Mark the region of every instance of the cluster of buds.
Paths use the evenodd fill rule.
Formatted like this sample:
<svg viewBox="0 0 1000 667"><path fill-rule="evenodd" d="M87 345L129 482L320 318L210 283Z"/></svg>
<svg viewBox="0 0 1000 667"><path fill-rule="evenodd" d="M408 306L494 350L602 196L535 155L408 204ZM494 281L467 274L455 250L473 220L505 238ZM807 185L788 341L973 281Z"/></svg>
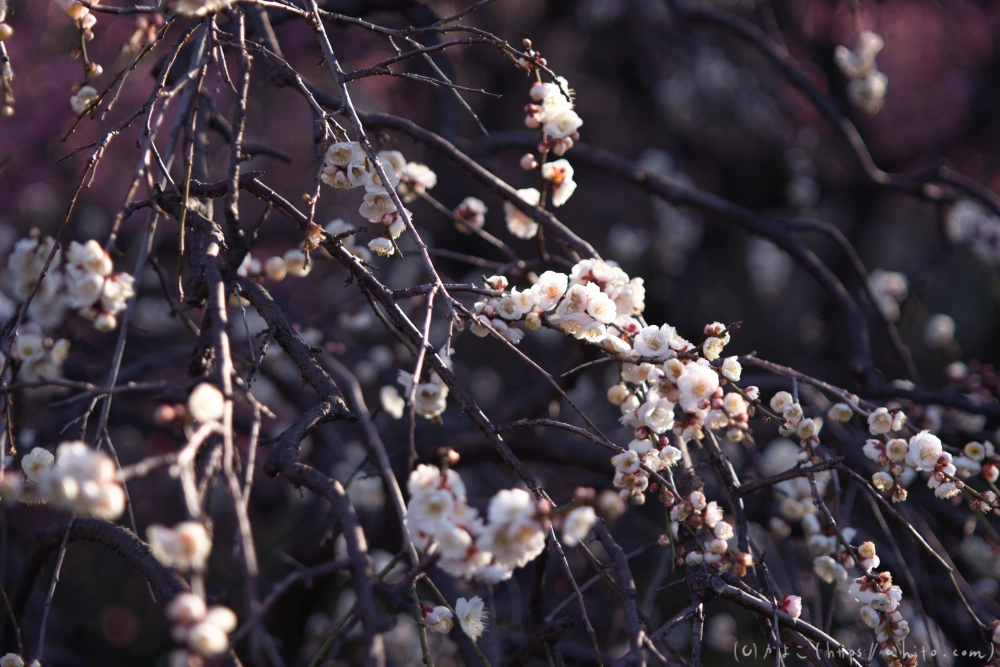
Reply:
<svg viewBox="0 0 1000 667"><path fill-rule="evenodd" d="M823 419L819 417L807 418L800 403L793 398L791 394L785 391L780 391L773 396L770 402L771 409L784 420L778 430L784 436L794 436L798 438L803 448L811 447L819 443L819 435L824 423Z"/></svg>
<svg viewBox="0 0 1000 667"><path fill-rule="evenodd" d="M525 55L527 58L522 57L517 59L517 65L526 72L531 73L536 71L536 67L546 67L547 63L546 59L540 56L539 52L533 49L532 41L526 38L522 40L522 44L525 49Z"/></svg>
<svg viewBox="0 0 1000 667"><path fill-rule="evenodd" d="M928 431L921 431L907 441L899 438L881 440L873 439L866 441L863 451L867 457L883 466L883 470L875 473L872 480L873 486L882 491L892 490L892 497L895 502L903 501L908 497L904 486L914 471L929 472L928 487L934 490L936 496L940 498L950 498L959 494L964 483L955 477L958 471L949 452L945 452L939 438ZM970 451L975 455L980 447L981 443L971 443ZM975 463L970 456L969 463Z"/></svg>
<svg viewBox="0 0 1000 667"><path fill-rule="evenodd" d="M93 40L94 36L91 29L96 25L97 21L96 16L90 12L89 8L74 0L56 0L56 4L65 12L83 32L84 36L87 41ZM100 0L95 0L95 5Z"/></svg>
<svg viewBox="0 0 1000 667"><path fill-rule="evenodd" d="M848 79L848 94L852 103L871 115L878 113L885 101L888 77L878 70L875 58L884 46L883 40L876 32L864 31L857 36L856 46L853 50L841 45L837 46L835 52L835 62Z"/></svg>
<svg viewBox="0 0 1000 667"><path fill-rule="evenodd" d="M860 612L863 622L876 631L876 638L880 646L880 654L891 667L913 667L916 663L916 657L913 653L900 655L899 643L909 634L909 626L899 610L902 594L901 588L893 584L890 572L875 573L871 570L879 565L873 542L864 542L858 549L866 574L854 580L848 592L862 605Z"/></svg>
<svg viewBox="0 0 1000 667"><path fill-rule="evenodd" d="M635 505L643 505L646 499L645 493L650 487L648 474L657 472L666 467L672 467L680 461L682 456L680 450L670 445L666 436L654 437L646 427L640 427L635 430L636 437L627 449L611 458L611 462L615 467L614 486L619 489L621 498Z"/></svg>
<svg viewBox="0 0 1000 667"><path fill-rule="evenodd" d="M670 509L671 531L675 540L681 539L680 526L683 522L695 535L700 530L704 532L703 543L703 550L691 550L684 557L684 561L689 567L704 563L713 566L721 571L731 571L737 576L742 578L754 563L751 554L730 549L728 542L735 536L732 525L723 520L723 510L716 501L707 502L702 491L694 491L686 498L675 500L669 494L665 506Z"/></svg>
<svg viewBox="0 0 1000 667"><path fill-rule="evenodd" d="M202 597L194 593L184 592L176 596L167 607L166 612L167 619L172 623L171 635L175 642L186 647L172 651L168 660L169 667L200 667L206 664L205 660L224 654L229 648L229 634L237 627L237 616L232 610L224 606L216 606L208 607Z"/></svg>
<svg viewBox="0 0 1000 667"><path fill-rule="evenodd" d="M123 45L122 50L123 54L127 56L133 56L145 46L155 41L157 33L164 24L165 20L163 15L159 13L148 15L144 14L135 19L135 30L127 42Z"/></svg>
<svg viewBox="0 0 1000 667"><path fill-rule="evenodd" d="M259 281L265 278L278 282L284 280L287 276L300 277L308 276L312 269L312 262L307 248L312 247L308 236L302 247L289 249L281 256L273 256L262 262L248 253L238 268L238 274Z"/></svg>
<svg viewBox="0 0 1000 667"><path fill-rule="evenodd" d="M384 183L359 142L338 142L329 146L325 155L321 180L332 187L342 189L364 187L366 192L359 213L371 223L383 225L386 236L374 239L368 244L369 250L380 256L387 257L395 253L397 247L393 241L399 237L405 228L404 218L389 193L387 187L395 188L404 202L412 201L437 184L437 175L425 165L407 161L400 151L380 151L377 155L388 183ZM404 212L412 219L410 211Z"/></svg>

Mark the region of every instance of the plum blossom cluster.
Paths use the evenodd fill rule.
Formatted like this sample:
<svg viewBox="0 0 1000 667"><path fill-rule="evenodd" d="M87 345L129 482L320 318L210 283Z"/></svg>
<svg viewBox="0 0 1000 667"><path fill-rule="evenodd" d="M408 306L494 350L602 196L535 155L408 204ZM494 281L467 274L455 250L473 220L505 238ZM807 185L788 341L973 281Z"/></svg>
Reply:
<svg viewBox="0 0 1000 667"><path fill-rule="evenodd" d="M783 419L779 432L783 436L796 436L804 449L800 455L806 462L810 454L806 448L819 443L819 435L824 423L821 417L807 418L801 405L791 394L785 391L780 391L775 394L770 401L770 408Z"/></svg>
<svg viewBox="0 0 1000 667"><path fill-rule="evenodd" d="M882 269L875 269L870 274L870 281L872 289L875 295L876 305L886 319L894 322L898 320L900 315L900 306L908 295L908 280L905 274L899 272L889 271Z"/></svg>
<svg viewBox="0 0 1000 667"><path fill-rule="evenodd" d="M578 262L568 274L545 271L530 289L509 288L505 276L487 278L487 286L502 294L476 303L470 330L481 337L493 331L517 344L525 333L514 324L522 320L527 329L536 331L545 325L602 348L622 361L621 382L608 389L608 400L621 408L623 424L633 427L635 436L630 445L611 460L616 469L615 484L624 498L635 504L644 504L650 474L678 463L681 452L669 443L669 431L683 441L702 439L706 429L723 432L735 443L746 437L752 402L757 401L759 392L754 387L726 393L724 385L734 386L743 373L737 357L721 357L730 337L725 325L715 322L704 327L705 340L699 347L684 339L671 325L647 325L641 316L645 306L645 291L642 278L630 278L620 267L597 258ZM802 429L814 438L823 422L811 420Z"/></svg>
<svg viewBox="0 0 1000 667"><path fill-rule="evenodd" d="M406 524L420 550L441 554L437 565L453 576L471 578L492 583L509 579L516 568L522 567L536 558L545 548L546 529L531 494L522 489L501 490L489 502L486 522L479 516L478 511L467 504L466 488L459 474L451 469L442 470L435 466L420 464L411 474L408 481L410 499L406 514Z"/></svg>
<svg viewBox="0 0 1000 667"><path fill-rule="evenodd" d="M858 554L863 559L861 564L866 573L852 582L849 592L862 606L860 612L863 622L869 627L874 629L879 644L881 657L892 667L914 667L916 663L916 654L901 653L900 643L909 634L909 626L899 610L902 594L900 587L892 584L891 574L887 571L877 573L873 571L880 563L873 542L864 542L858 548Z"/></svg>
<svg viewBox="0 0 1000 667"><path fill-rule="evenodd" d="M91 110L98 100L99 96L97 89L86 82L92 77L99 77L103 72L102 66L95 62L85 62L86 69L86 81L82 84L78 84L73 87L73 94L70 99L70 105L76 115L81 116ZM55 4L64 11L72 20L74 24L80 31L82 38L87 41L92 41L94 37L93 29L97 22L97 17L89 8L74 0L56 0ZM2 20L3 11L0 11L0 20ZM0 27L0 36L3 32L2 26Z"/></svg>
<svg viewBox="0 0 1000 667"><path fill-rule="evenodd" d="M630 278L620 267L604 261L587 259L576 264L569 275L553 271L545 271L530 289L519 291L515 288L501 296L476 303L474 307L476 318L470 329L476 336L487 336L490 327L516 344L525 335L513 323L522 320L528 329L536 331L546 324L584 341L595 344L612 353L623 354L632 352L631 338L641 332L643 323L637 317L645 310L645 290L642 278ZM509 284L504 276L493 276L486 284L492 289L505 292Z"/></svg>
<svg viewBox="0 0 1000 667"><path fill-rule="evenodd" d="M562 157L579 137L578 129L584 122L573 109L572 95L566 80L560 77L552 83L535 82L530 91L532 101L524 109L526 126L533 129L538 128L541 136L537 149L541 160L531 153L525 154L520 161L520 166L527 171L539 171L544 184L545 194L554 207L559 207L566 203L577 187L572 166L565 158L547 162L548 152ZM506 226L512 235L524 239L531 239L537 234L538 224L529 216L509 202L504 202ZM519 198L532 206L543 205L544 193L533 187L516 190Z"/></svg>
<svg viewBox="0 0 1000 667"><path fill-rule="evenodd" d="M45 336L40 327L34 322L30 322L22 327L13 347L12 357L19 362L18 378L26 382L36 382L62 377L62 365L68 357L70 344L66 339L55 339Z"/></svg>
<svg viewBox="0 0 1000 667"><path fill-rule="evenodd" d="M683 540L682 528L694 535L701 535L703 549L695 549L688 551L684 557L685 563L691 567L704 563L712 566L720 571L731 571L738 577L745 576L748 568L754 564L751 554L729 548L729 543L734 537L734 530L732 525L723 520L723 510L716 501L708 502L703 492L699 490L691 493L687 498L673 499L668 495L667 505L670 511L671 525L671 532L675 540Z"/></svg>
<svg viewBox="0 0 1000 667"><path fill-rule="evenodd" d="M927 485L934 490L938 498L949 498L959 494L960 490L949 477L953 478L957 471L952 461L952 455L944 450L939 438L928 431L921 431L907 440L900 438L894 438L885 440L869 439L863 449L865 456L882 466L884 470L874 473L872 480L873 485L881 491L892 491L892 497L895 502L905 501L908 493L904 487L909 480L904 477L907 469L931 473Z"/></svg>
<svg viewBox="0 0 1000 667"><path fill-rule="evenodd" d="M175 642L184 646L171 652L167 661L170 667L187 667L206 664L205 660L221 655L229 649L229 633L236 629L238 620L236 615L230 608L220 605L208 606L202 596L188 592L181 592L171 601L166 610L167 619L172 623L171 635Z"/></svg>
<svg viewBox="0 0 1000 667"><path fill-rule="evenodd" d="M66 308L75 309L84 318L93 321L96 330L106 332L115 329L118 323L117 316L126 309L128 300L135 294L133 276L123 272L114 272L113 262L107 252L94 239L82 244L71 241L64 263L62 253L57 251L43 279L42 274L55 242L49 238L42 239L40 235L34 234L17 242L8 258L8 286L15 297L24 300L37 288L28 310L29 317L43 328L54 328L61 322Z"/></svg>
<svg viewBox="0 0 1000 667"><path fill-rule="evenodd" d="M489 615L484 602L480 597L475 596L470 599L458 598L453 610L447 606L439 606L433 607L426 603L421 603L421 610L423 623L430 631L443 634L449 632L454 626L456 618L462 631L475 643L486 631Z"/></svg>
<svg viewBox="0 0 1000 667"><path fill-rule="evenodd" d="M125 509L125 491L117 480L116 468L112 459L104 453L93 449L80 440L60 444L55 455L43 448L37 446L21 459L22 475L7 471L0 482L0 496L16 496L22 501L31 503L44 502L79 516L90 516L107 520L114 520L120 517Z"/></svg>
<svg viewBox="0 0 1000 667"><path fill-rule="evenodd" d="M613 457L612 462L616 467L615 486L634 504L643 504L642 494L648 484L644 471L657 472L662 468L675 466L683 456L678 448L670 444L670 434L682 442L699 441L710 431L724 433L728 440L739 443L748 432L750 405L744 395L755 401L759 392L753 386L742 392L724 392L723 382L734 385L743 371L736 357L725 358L717 368L708 359L718 359L721 350L713 349L713 345L720 347L728 341L728 334L722 340L710 335L723 332L722 324L714 323L705 328L710 340L719 342L705 344L706 355L696 360L690 357L671 357L661 364L623 362L620 381L607 390L608 401L620 407L622 424L633 427L633 438L626 451ZM681 353L690 354L695 348L681 339L668 325L644 328L636 338L636 351L641 351L646 358L655 358L666 353L677 354L670 347L672 340Z"/></svg>
<svg viewBox="0 0 1000 667"><path fill-rule="evenodd" d="M71 242L68 253L65 268L67 287L71 307L76 308L81 316L94 322L95 328L99 331L109 331L117 328L117 316L127 308L127 302L135 293L133 276L122 272L114 273L112 260L106 251L94 240L90 240L83 244Z"/></svg>
<svg viewBox="0 0 1000 667"><path fill-rule="evenodd" d="M876 33L869 31L863 31L857 37L855 48L852 50L842 45L837 46L835 52L835 61L842 72L849 80L848 87L848 95L852 103L871 115L877 114L884 104L887 90L888 77L878 69L875 59L884 46L883 39Z"/></svg>
<svg viewBox="0 0 1000 667"><path fill-rule="evenodd" d="M779 538L789 537L792 524L801 522L806 515L816 513L818 509L813 501L810 480L805 477L797 477L779 482L774 486L779 495L779 501L777 515L772 517L769 523L769 529ZM764 453L764 468L767 475L777 475L798 465L803 466L812 465L811 453L807 447L798 446L790 440L782 438L772 442ZM827 471L818 471L813 476L820 498L824 495L831 479L831 474Z"/></svg>
<svg viewBox="0 0 1000 667"><path fill-rule="evenodd" d="M945 232L951 243L969 245L974 253L981 258L994 264L1000 262L1000 219L978 203L968 200L959 200L950 207L944 219Z"/></svg>
<svg viewBox="0 0 1000 667"><path fill-rule="evenodd" d="M555 82L549 83L535 82L530 90L531 103L525 106L525 126L532 129L540 128L544 136L544 146L539 146L539 152L551 151L560 156L573 145L573 141L579 139L578 131L584 122L575 111L571 91L565 78L559 77Z"/></svg>
<svg viewBox="0 0 1000 667"><path fill-rule="evenodd" d="M229 635L237 626L236 613L224 606L207 606L203 593L197 592L200 587L194 586L195 592L184 592L175 597L166 608L166 616L171 625L171 637L182 647L170 652L167 665L181 667L199 666L206 664L206 660L221 655L229 649ZM211 536L203 524L195 521L184 521L171 528L157 524L150 525L147 530L147 539L153 556L163 565L185 573L204 574L212 546ZM206 383L199 387L212 387Z"/></svg>
<svg viewBox="0 0 1000 667"><path fill-rule="evenodd" d="M330 145L325 155L321 178L324 183L338 189L365 188L366 194L358 212L373 225L382 225L385 235L372 240L368 245L370 250L380 256L389 256L395 253L395 239L399 238L405 228L403 216L398 210L374 165L359 142L340 142ZM404 202L412 201L437 184L437 175L424 164L407 161L400 151L380 151L377 155L385 174L389 187L395 188ZM412 214L407 210L405 214L412 219Z"/></svg>
<svg viewBox="0 0 1000 667"><path fill-rule="evenodd" d="M803 515L802 526L811 553L816 554L813 561L813 570L817 577L828 584L846 581L848 577L848 569L855 565L854 558L837 536L835 527L820 519L819 514L815 512ZM857 532L852 528L846 527L839 531L845 542L850 543Z"/></svg>

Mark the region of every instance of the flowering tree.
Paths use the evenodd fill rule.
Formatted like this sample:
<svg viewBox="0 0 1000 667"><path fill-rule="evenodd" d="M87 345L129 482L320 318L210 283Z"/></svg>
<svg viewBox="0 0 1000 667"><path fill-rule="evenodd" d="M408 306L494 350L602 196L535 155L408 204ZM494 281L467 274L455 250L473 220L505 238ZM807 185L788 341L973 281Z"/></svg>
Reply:
<svg viewBox="0 0 1000 667"><path fill-rule="evenodd" d="M590 133L585 96L599 87L571 88L559 52L495 27L511 8L486 0L449 12L407 2L358 4L304 0L181 0L154 4L56 0L48 17L35 6L0 0L3 139L24 152L5 161L4 196L52 212L51 198L68 205L55 224L19 217L6 222L2 345L2 512L14 529L0 547L4 666L81 663L81 645L67 627L93 604L62 591L75 576L109 576L74 563L78 541L118 554L125 575L147 586L125 603L103 599L95 634L160 664L511 664L694 664L730 651L738 661L756 637L767 660L853 665L949 664L960 655L998 664L998 455L987 427L1000 413L994 369L961 353L951 315L923 313L906 273L871 270L839 226L822 220L819 134L805 122L787 147L787 212L749 207L700 187L660 149L634 161L596 145L616 143ZM846 43L826 52L834 73L827 82L791 55L772 7L750 17L672 0L643 7L643 29L684 31L697 25L738 42L818 113L864 192L929 204L944 231L935 246L965 250L992 270L1000 253L1000 199L947 165L899 175L879 168L850 117L892 112L889 78L875 62L886 43L857 2L844 7ZM789 280L796 265L824 316L795 321L805 330L834 333L836 344L817 346L827 364L798 361L755 329L756 307L738 321L722 295L702 300L672 326L656 311L706 231L702 217L722 225L708 235L745 233L749 281L760 299L798 310ZM697 126L697 96L743 95L752 76L707 50L688 81L679 67L657 93L674 132ZM19 87L46 23L79 63L68 105ZM65 175L73 185L65 198L16 179L47 156L30 153L33 103L57 108ZM640 274L649 236L638 223L611 226L574 203L587 196L633 215L634 192L648 195L663 236L650 279ZM521 98L509 110L454 61L481 45ZM596 26L621 19L626 3L585 2L577 17ZM422 105L449 111L441 133L416 122ZM849 259L840 267L802 236L817 232ZM116 215L102 229L86 212L107 198ZM586 230L606 236L613 262L586 239ZM729 269L721 252L711 257L713 272ZM480 137L460 140L463 119Z"/></svg>

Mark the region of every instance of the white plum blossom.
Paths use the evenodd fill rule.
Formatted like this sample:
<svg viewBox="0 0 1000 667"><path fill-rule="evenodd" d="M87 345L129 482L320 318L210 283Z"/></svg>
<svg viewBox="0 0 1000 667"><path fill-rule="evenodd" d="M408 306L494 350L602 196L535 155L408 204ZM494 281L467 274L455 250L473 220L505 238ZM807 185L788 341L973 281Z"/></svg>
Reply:
<svg viewBox="0 0 1000 667"><path fill-rule="evenodd" d="M565 517L562 532L563 544L571 548L576 546L585 539L591 528L597 520L595 510L589 506L583 506L573 510Z"/></svg>
<svg viewBox="0 0 1000 667"><path fill-rule="evenodd" d="M487 629L488 612L485 608L485 603L480 597L476 596L470 599L458 598L455 605L455 612L462 630L474 642L480 638Z"/></svg>
<svg viewBox="0 0 1000 667"><path fill-rule="evenodd" d="M640 407L637 416L638 420L649 428L653 433L660 434L665 432L672 428L674 424L674 404L665 398L659 398L655 394Z"/></svg>
<svg viewBox="0 0 1000 667"><path fill-rule="evenodd" d="M892 429L892 417L885 407L879 407L871 413L868 417L869 430L872 435L879 435L889 433Z"/></svg>
<svg viewBox="0 0 1000 667"><path fill-rule="evenodd" d="M387 385L380 388L379 396L381 409L393 419L400 419L404 413L405 405L405 400L400 394L396 387L391 385Z"/></svg>
<svg viewBox="0 0 1000 667"><path fill-rule="evenodd" d="M83 114L90 109L93 103L98 98L98 93L97 89L89 85L81 87L70 99L70 104L74 112L78 115Z"/></svg>
<svg viewBox="0 0 1000 667"><path fill-rule="evenodd" d="M221 391L211 383L201 382L192 392L188 400L188 411L195 420L204 423L219 421L224 417L225 399Z"/></svg>
<svg viewBox="0 0 1000 667"><path fill-rule="evenodd" d="M413 201L426 191L436 186L437 182L437 175L425 164L413 162L408 162L400 169L396 169L400 176L399 185L397 189L404 202Z"/></svg>
<svg viewBox="0 0 1000 667"><path fill-rule="evenodd" d="M177 10L181 15L191 17L202 17L214 13L222 11L234 4L235 0L179 0L177 4Z"/></svg>
<svg viewBox="0 0 1000 667"><path fill-rule="evenodd" d="M368 242L368 249L380 257L391 257L395 252L395 247L390 239L383 237L378 237Z"/></svg>
<svg viewBox="0 0 1000 667"><path fill-rule="evenodd" d="M842 402L832 405L827 412L827 416L830 420L838 422L848 422L852 418L854 413L851 407L847 404Z"/></svg>
<svg viewBox="0 0 1000 667"><path fill-rule="evenodd" d="M659 455L665 466L672 467L681 461L682 457L682 453L678 448L668 445L661 450Z"/></svg>
<svg viewBox="0 0 1000 667"><path fill-rule="evenodd" d="M568 200L578 186L573 179L574 171L570 163L563 158L555 161L546 163L542 167L542 177L548 182L551 189L551 199L553 207L560 207Z"/></svg>
<svg viewBox="0 0 1000 667"><path fill-rule="evenodd" d="M517 208L510 201L504 201L504 208L506 223L509 232L518 238L525 239L533 238L537 234L538 224L530 217ZM517 189L517 197L533 206L537 206L540 200L540 192L534 188Z"/></svg>
<svg viewBox="0 0 1000 667"><path fill-rule="evenodd" d="M942 443L938 437L925 430L910 438L908 452L905 459L906 463L919 470L926 471L933 470L942 454L943 450Z"/></svg>
<svg viewBox="0 0 1000 667"><path fill-rule="evenodd" d="M35 447L26 455L21 460L21 468L24 473L27 480L33 484L39 484L54 464L55 458L52 453L41 447Z"/></svg>
<svg viewBox="0 0 1000 667"><path fill-rule="evenodd" d="M724 361L721 369L724 377L731 382L736 382L740 380L742 369L737 357L727 357Z"/></svg>
<svg viewBox="0 0 1000 667"><path fill-rule="evenodd" d="M870 115L876 114L883 106L885 99L888 79L886 75L878 70L875 59L884 46L882 38L874 32L864 31L858 35L854 50L838 45L835 51L835 62L848 79L848 94L852 102Z"/></svg>
<svg viewBox="0 0 1000 667"><path fill-rule="evenodd" d="M184 570L203 571L212 547L211 539L203 524L189 520L170 528L155 523L147 528L147 536L151 551L156 559L166 566Z"/></svg>
<svg viewBox="0 0 1000 667"><path fill-rule="evenodd" d="M292 248L285 252L283 257L285 268L288 274L295 277L305 277L311 272L312 264L304 251L298 248Z"/></svg>
<svg viewBox="0 0 1000 667"><path fill-rule="evenodd" d="M433 419L443 413L446 408L446 401L449 391L448 387L434 370L430 372L430 382L418 383L413 403L416 414L427 419ZM413 374L400 370L396 379L403 388L403 395L408 397L413 383Z"/></svg>
<svg viewBox="0 0 1000 667"><path fill-rule="evenodd" d="M677 354L671 347L671 342L675 334L674 328L665 324L658 327L654 325L643 328L636 337L633 346L636 353L643 357L661 360L665 360Z"/></svg>
<svg viewBox="0 0 1000 667"><path fill-rule="evenodd" d="M704 409L704 405L719 387L719 375L709 367L698 364L688 364L683 375L679 379L677 384L681 394L679 402L684 411L694 412Z"/></svg>
<svg viewBox="0 0 1000 667"><path fill-rule="evenodd" d="M453 211L455 217L465 222L473 230L477 230L482 229L485 224L485 216L488 210L486 206L479 198L469 196L465 198ZM460 224L455 224L456 228L463 233L470 233L469 229Z"/></svg>
<svg viewBox="0 0 1000 667"><path fill-rule="evenodd" d="M814 571L819 578L828 584L832 584L839 581L846 581L848 574L845 568L838 562L829 556L823 555L815 558L814 563Z"/></svg>

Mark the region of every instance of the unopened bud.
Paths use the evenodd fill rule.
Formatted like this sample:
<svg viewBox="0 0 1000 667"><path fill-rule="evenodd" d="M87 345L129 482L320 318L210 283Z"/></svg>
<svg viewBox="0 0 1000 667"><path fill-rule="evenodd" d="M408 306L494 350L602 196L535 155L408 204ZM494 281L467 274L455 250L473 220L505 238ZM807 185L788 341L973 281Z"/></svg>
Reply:
<svg viewBox="0 0 1000 667"><path fill-rule="evenodd" d="M524 170L528 171L536 169L538 167L538 163L534 155L530 153L525 153L520 160L520 167Z"/></svg>

